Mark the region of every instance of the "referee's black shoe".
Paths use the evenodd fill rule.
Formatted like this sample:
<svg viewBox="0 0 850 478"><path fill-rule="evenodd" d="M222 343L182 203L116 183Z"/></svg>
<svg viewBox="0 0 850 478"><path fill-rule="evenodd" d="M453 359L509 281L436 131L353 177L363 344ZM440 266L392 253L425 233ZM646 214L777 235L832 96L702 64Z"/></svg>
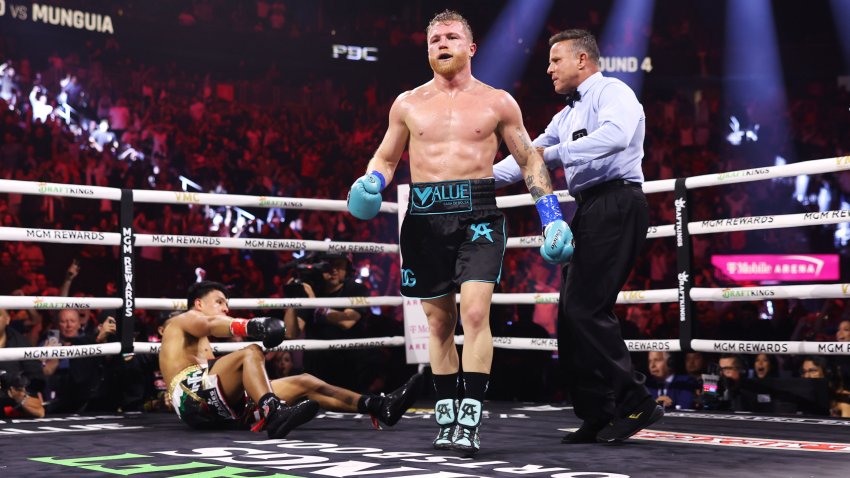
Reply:
<svg viewBox="0 0 850 478"><path fill-rule="evenodd" d="M576 430L572 432L568 432L565 436L561 438L561 444L576 444L597 443L597 433L606 426L605 424L599 425L585 422Z"/></svg>
<svg viewBox="0 0 850 478"><path fill-rule="evenodd" d="M642 403L642 404L625 415L614 419L610 424L598 432L596 436L597 441L605 443L621 442L629 438L639 431L653 424L663 417L664 413L664 409L650 398Z"/></svg>

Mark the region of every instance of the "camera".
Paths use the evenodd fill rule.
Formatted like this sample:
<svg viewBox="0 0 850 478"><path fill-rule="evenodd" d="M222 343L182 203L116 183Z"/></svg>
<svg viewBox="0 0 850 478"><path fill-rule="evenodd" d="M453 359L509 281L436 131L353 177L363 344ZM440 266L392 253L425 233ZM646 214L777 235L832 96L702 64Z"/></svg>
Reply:
<svg viewBox="0 0 850 478"><path fill-rule="evenodd" d="M311 286L315 292L320 293L324 286L324 279L322 274L331 270L331 263L320 256L316 255L302 259L293 265L295 279L284 287L284 292L287 298L306 298L307 295L302 284L307 284Z"/></svg>

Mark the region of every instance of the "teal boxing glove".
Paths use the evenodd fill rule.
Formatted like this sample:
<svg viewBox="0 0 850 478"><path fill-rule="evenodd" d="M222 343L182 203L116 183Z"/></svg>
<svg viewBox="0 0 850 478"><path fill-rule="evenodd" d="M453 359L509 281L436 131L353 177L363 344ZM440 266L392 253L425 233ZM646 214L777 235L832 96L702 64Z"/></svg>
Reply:
<svg viewBox="0 0 850 478"><path fill-rule="evenodd" d="M347 206L350 213L357 218L363 220L367 220L376 216L379 212L382 201L381 192L386 186L386 181L383 175L378 171L373 171L356 180L351 187L347 200Z"/></svg>
<svg viewBox="0 0 850 478"><path fill-rule="evenodd" d="M540 198L536 203L543 227L544 244L540 248L540 255L548 262L554 264L561 264L569 261L574 251L573 240L573 235L567 223L563 220L561 210L557 198L553 193Z"/></svg>

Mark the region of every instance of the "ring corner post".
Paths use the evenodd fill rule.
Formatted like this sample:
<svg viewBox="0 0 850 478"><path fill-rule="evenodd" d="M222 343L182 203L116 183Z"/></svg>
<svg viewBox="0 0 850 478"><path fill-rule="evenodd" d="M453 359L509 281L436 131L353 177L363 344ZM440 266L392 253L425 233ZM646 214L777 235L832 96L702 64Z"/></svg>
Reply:
<svg viewBox="0 0 850 478"><path fill-rule="evenodd" d="M691 342L696 336L696 326L693 316L693 304L690 294L693 282L692 258L693 252L688 225L690 221L688 204L690 200L685 178L677 178L675 184L675 225L674 223L677 255L677 277L678 283L677 287L679 310L679 340L682 353L692 351Z"/></svg>
<svg viewBox="0 0 850 478"><path fill-rule="evenodd" d="M132 354L134 350L133 344L134 338L135 322L134 253L133 216L133 192L129 189L122 189L121 193L119 225L120 229L120 255L121 261L120 272L121 296L123 302L118 323L118 331L121 342L121 354Z"/></svg>

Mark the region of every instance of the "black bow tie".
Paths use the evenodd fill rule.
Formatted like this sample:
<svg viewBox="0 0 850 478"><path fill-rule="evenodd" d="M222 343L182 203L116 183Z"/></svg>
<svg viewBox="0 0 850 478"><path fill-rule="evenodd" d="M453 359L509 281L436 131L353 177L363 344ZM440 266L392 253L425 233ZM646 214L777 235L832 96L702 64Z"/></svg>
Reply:
<svg viewBox="0 0 850 478"><path fill-rule="evenodd" d="M580 91L576 90L570 94L567 94L565 98L566 104L572 108L573 107L574 107L575 102L580 101L581 97Z"/></svg>

